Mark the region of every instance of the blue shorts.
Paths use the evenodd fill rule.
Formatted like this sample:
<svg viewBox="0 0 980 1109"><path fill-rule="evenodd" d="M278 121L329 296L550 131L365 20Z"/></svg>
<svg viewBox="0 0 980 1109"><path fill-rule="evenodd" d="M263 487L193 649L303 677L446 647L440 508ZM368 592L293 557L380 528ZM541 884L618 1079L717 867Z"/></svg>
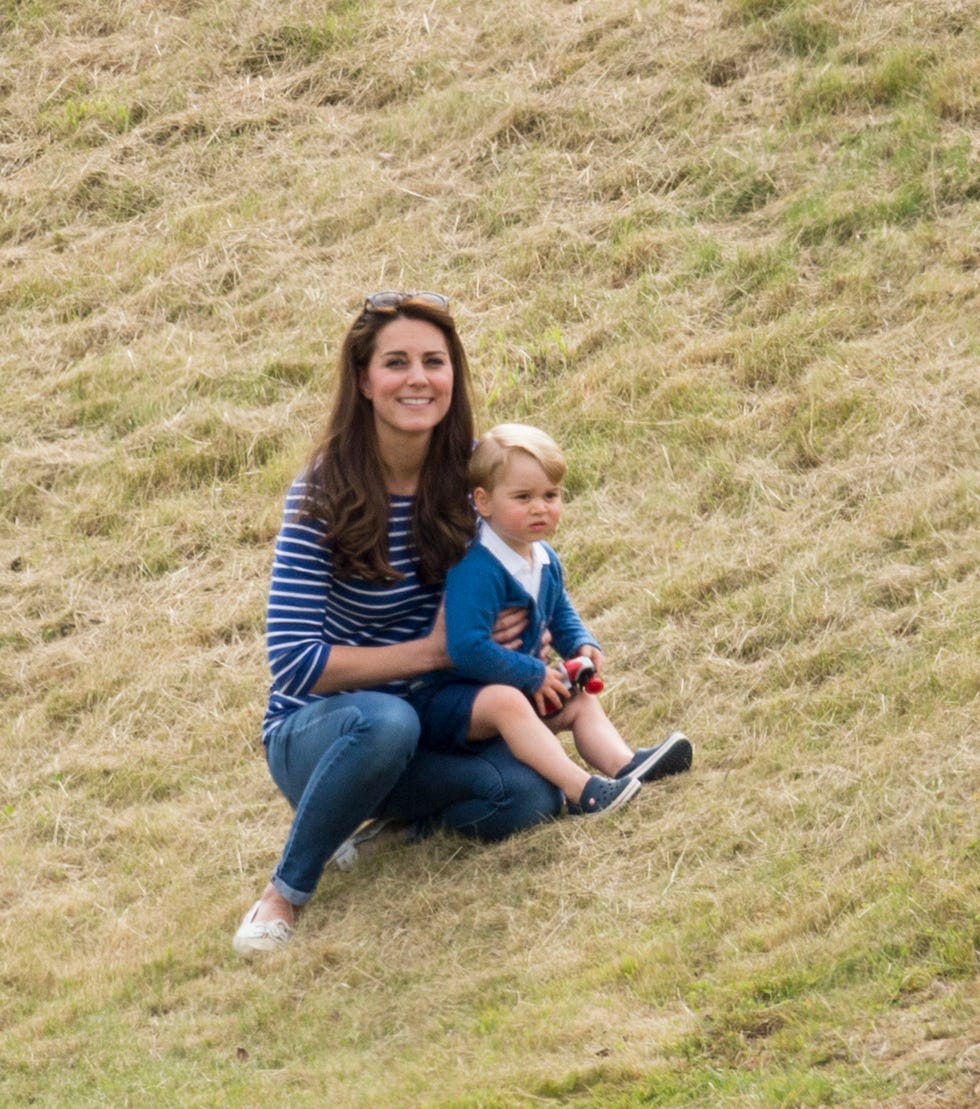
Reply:
<svg viewBox="0 0 980 1109"><path fill-rule="evenodd" d="M472 751L480 746L467 740L476 696L484 686L478 683L466 681L450 681L441 683L423 683L410 691L409 702L419 716L421 724L420 748L439 751Z"/></svg>

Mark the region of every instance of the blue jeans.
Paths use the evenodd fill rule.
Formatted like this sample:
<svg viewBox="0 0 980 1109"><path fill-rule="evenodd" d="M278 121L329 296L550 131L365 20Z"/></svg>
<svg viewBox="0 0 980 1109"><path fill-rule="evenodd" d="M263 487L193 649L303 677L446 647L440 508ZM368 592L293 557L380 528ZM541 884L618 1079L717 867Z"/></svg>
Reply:
<svg viewBox="0 0 980 1109"><path fill-rule="evenodd" d="M271 882L286 900L298 906L308 902L331 855L364 819L374 816L443 826L480 839L495 840L559 814L562 802L562 793L512 756L502 740L490 741L473 754L416 751L420 726L414 710L402 698L367 691L333 696L292 712L268 738L266 752L271 776L295 811L289 836Z"/></svg>
<svg viewBox="0 0 980 1109"><path fill-rule="evenodd" d="M501 738L474 745L474 751L447 752L419 749L377 813L381 818L415 821L423 828L441 826L482 841L495 841L559 815L564 801L562 792L513 756Z"/></svg>
<svg viewBox="0 0 980 1109"><path fill-rule="evenodd" d="M280 894L295 906L308 902L331 855L362 821L373 814L408 766L419 739L419 719L406 701L390 695L368 691L334 696L293 711L269 736L265 750L272 777L295 811L290 834L271 881Z"/></svg>

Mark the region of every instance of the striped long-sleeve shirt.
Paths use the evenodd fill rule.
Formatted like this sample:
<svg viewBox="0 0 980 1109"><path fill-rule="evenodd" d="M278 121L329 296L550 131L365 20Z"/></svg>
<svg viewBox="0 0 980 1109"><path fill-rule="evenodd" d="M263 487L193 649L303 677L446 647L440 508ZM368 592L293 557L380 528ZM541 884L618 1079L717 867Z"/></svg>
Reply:
<svg viewBox="0 0 980 1109"><path fill-rule="evenodd" d="M328 696L311 693L326 664L332 645L375 646L395 644L422 637L429 631L442 594L442 584L421 585L409 550L413 497L392 495L388 534L390 564L406 578L387 584L335 577L330 550L323 542L325 527L319 522L298 514L306 486L301 476L293 483L286 498L282 525L276 541L266 618L266 642L272 682L263 728L264 740L293 711ZM372 688L404 696L410 683L406 679Z"/></svg>

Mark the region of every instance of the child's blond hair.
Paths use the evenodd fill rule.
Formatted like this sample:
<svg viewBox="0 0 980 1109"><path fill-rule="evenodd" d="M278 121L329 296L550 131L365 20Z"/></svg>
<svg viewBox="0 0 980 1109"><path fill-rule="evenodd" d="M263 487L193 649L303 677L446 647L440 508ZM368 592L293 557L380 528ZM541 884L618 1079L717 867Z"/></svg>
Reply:
<svg viewBox="0 0 980 1109"><path fill-rule="evenodd" d="M545 432L533 426L515 423L505 423L496 426L481 436L473 452L469 465L469 481L471 489L482 488L491 493L514 451L522 451L538 462L551 482L558 484L565 475L567 464L564 454L552 438Z"/></svg>

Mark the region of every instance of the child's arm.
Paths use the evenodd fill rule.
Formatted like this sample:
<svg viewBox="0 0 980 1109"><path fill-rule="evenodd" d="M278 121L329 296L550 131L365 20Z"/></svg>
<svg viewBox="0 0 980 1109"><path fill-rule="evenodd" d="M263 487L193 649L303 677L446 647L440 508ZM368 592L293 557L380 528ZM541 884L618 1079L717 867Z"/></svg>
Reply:
<svg viewBox="0 0 980 1109"><path fill-rule="evenodd" d="M598 643L585 626L573 604L565 588L561 564L554 552L549 549L549 554L555 570L557 587L551 609L547 616L549 629L552 633L553 645L562 658L567 659L583 653L594 660L598 672L601 661L601 651Z"/></svg>
<svg viewBox="0 0 980 1109"><path fill-rule="evenodd" d="M494 642L490 634L501 610L514 605L514 597L508 595L506 571L490 556L483 556L475 549L448 572L445 594L445 609L448 653L458 674L484 684L506 684L515 686L531 697L541 687L547 674L543 661L519 651L503 647Z"/></svg>

